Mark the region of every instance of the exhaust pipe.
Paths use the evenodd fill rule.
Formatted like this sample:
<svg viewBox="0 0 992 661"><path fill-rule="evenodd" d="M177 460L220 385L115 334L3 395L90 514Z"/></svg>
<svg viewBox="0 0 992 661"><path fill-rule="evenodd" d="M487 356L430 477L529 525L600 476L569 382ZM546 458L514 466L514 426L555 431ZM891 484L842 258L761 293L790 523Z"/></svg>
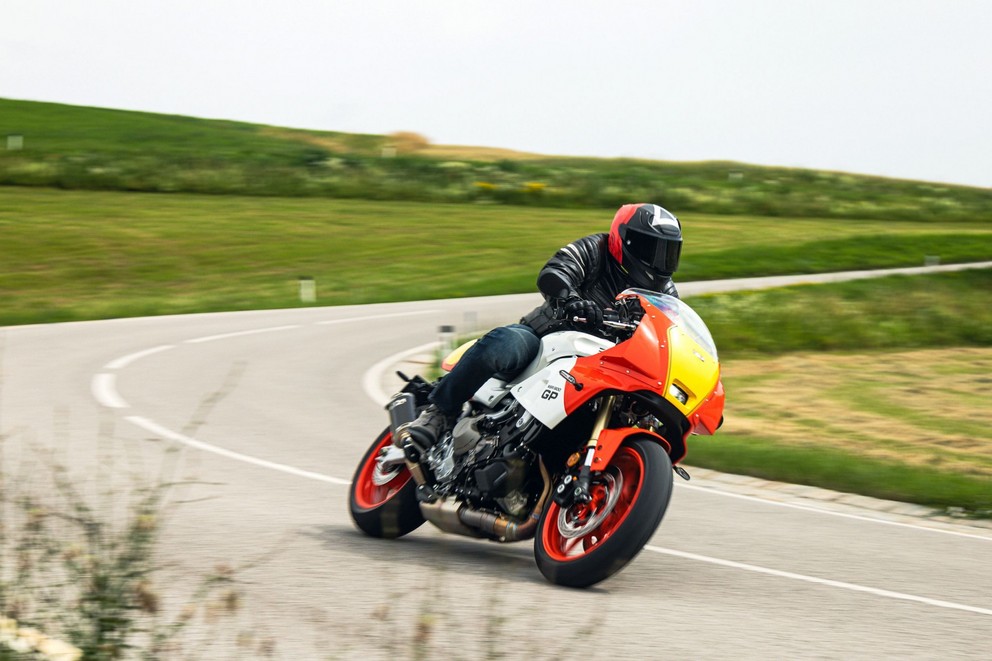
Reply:
<svg viewBox="0 0 992 661"><path fill-rule="evenodd" d="M487 536L502 542L511 542L525 540L534 537L538 523L548 497L551 491L551 481L542 459L539 458L539 467L544 485L542 492L534 508L524 522L519 524L505 516L474 509L465 505L458 510L458 519L466 526L480 531Z"/></svg>

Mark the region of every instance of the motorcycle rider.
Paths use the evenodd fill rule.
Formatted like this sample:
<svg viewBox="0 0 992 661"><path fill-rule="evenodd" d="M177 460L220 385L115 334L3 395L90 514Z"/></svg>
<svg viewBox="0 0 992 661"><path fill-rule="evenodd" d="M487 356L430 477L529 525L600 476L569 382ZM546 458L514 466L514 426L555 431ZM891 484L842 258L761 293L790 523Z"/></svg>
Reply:
<svg viewBox="0 0 992 661"><path fill-rule="evenodd" d="M572 326L594 333L603 326L604 310L611 306L617 294L630 287L638 287L679 297L671 276L677 270L682 246L681 224L672 213L655 204L638 203L623 205L615 215L608 233L598 233L578 239L557 251L539 272L537 284L546 301L523 317L519 323L493 329L474 344L455 365L451 372L442 378L429 397L431 403L401 434L400 445L414 447L420 454L429 449L452 427L464 404L489 378L513 379L536 357L540 348L540 336Z"/></svg>

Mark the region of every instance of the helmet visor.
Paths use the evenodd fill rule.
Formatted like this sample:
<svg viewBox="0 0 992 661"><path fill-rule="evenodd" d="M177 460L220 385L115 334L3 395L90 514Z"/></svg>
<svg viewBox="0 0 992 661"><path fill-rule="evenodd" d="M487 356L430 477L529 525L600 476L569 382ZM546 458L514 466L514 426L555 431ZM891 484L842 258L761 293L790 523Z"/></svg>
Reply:
<svg viewBox="0 0 992 661"><path fill-rule="evenodd" d="M674 273L678 267L682 245L681 236L677 239L662 238L654 234L649 234L634 228L628 228L624 240L624 248L626 252L656 273L667 274Z"/></svg>

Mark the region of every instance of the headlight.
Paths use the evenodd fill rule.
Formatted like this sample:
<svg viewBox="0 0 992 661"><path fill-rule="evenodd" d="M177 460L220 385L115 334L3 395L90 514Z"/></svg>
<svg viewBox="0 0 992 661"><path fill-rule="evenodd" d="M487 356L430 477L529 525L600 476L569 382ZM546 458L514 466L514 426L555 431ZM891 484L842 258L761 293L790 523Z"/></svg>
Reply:
<svg viewBox="0 0 992 661"><path fill-rule="evenodd" d="M676 385L674 384L670 385L669 393L670 395L675 398L679 401L684 405L686 405L688 400L688 394Z"/></svg>

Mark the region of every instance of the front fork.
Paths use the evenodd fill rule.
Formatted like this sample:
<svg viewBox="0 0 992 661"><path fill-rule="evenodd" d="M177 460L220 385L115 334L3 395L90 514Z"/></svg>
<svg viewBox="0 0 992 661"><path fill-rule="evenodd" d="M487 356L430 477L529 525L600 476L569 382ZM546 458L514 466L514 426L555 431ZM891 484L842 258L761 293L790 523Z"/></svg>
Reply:
<svg viewBox="0 0 992 661"><path fill-rule="evenodd" d="M600 435L608 423L616 402L616 395L611 395L602 399L586 448L585 458L570 493L566 493L573 482L568 475L556 491L556 500L561 505L566 501L586 503L592 499L589 489L591 476L591 468L598 445Z"/></svg>

